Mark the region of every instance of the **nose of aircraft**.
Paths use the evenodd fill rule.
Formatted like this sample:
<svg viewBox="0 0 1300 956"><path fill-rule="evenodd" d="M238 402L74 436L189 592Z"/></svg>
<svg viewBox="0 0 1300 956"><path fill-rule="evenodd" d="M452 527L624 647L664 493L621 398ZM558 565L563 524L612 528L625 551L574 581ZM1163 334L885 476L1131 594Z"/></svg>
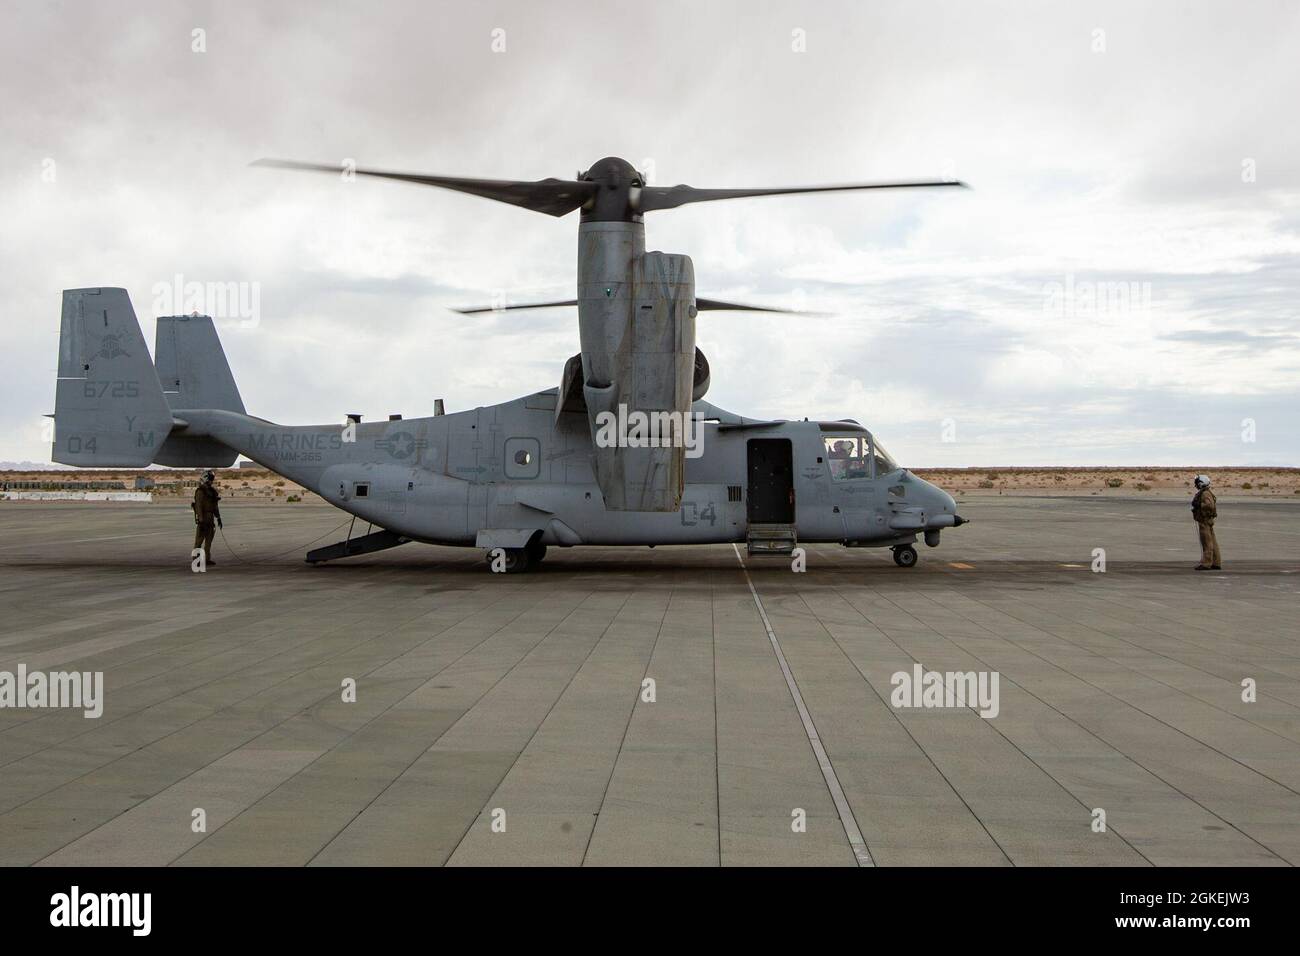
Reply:
<svg viewBox="0 0 1300 956"><path fill-rule="evenodd" d="M958 514L956 503L952 496L940 488L912 474L912 479L919 487L915 496L917 505L923 508L928 517L927 526L931 528L942 527L957 527L969 521Z"/></svg>

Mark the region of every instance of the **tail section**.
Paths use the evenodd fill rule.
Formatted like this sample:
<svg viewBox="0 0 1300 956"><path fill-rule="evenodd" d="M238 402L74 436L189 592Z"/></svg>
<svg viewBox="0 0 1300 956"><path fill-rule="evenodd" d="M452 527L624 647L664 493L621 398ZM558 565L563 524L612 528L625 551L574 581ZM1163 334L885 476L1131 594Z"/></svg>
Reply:
<svg viewBox="0 0 1300 956"><path fill-rule="evenodd" d="M64 291L63 298L52 461L84 467L144 467L152 462L172 427L173 418L126 291L118 288L90 288Z"/></svg>
<svg viewBox="0 0 1300 956"><path fill-rule="evenodd" d="M157 320L155 362L166 400L172 409L216 409L244 413L245 409L211 316L161 316Z"/></svg>
<svg viewBox="0 0 1300 956"><path fill-rule="evenodd" d="M152 463L186 467L224 467L235 463L236 451L210 436L186 434L186 423L173 410L221 410L244 414L244 407L210 316L175 316L158 318L156 348L157 369L151 359L128 295L124 289L96 288L64 291L52 461L84 467L144 467Z"/></svg>
<svg viewBox="0 0 1300 956"><path fill-rule="evenodd" d="M165 398L171 409L225 410L244 414L245 409L211 316L163 316L157 319L155 359ZM173 434L159 450L154 460L163 465L199 467L224 467L233 464L237 456L236 452L213 438L190 436L181 431Z"/></svg>

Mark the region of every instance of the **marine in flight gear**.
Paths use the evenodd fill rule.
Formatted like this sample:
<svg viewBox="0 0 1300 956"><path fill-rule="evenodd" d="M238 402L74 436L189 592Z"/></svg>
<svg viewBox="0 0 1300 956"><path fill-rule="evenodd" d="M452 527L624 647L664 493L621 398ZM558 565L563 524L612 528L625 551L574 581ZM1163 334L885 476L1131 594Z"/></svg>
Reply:
<svg viewBox="0 0 1300 956"><path fill-rule="evenodd" d="M1202 553L1201 562L1196 566L1195 570L1221 570L1221 556L1214 528L1214 523L1217 517L1217 501L1210 487L1210 478L1205 475L1198 475L1194 480L1194 485L1198 489L1192 500L1191 507L1193 517L1197 524Z"/></svg>
<svg viewBox="0 0 1300 956"><path fill-rule="evenodd" d="M211 545L215 535L216 528L223 526L219 508L220 496L215 486L215 474L210 470L205 472L196 490L192 506L196 524L194 549L203 548L206 565L212 565L216 563L211 555Z"/></svg>

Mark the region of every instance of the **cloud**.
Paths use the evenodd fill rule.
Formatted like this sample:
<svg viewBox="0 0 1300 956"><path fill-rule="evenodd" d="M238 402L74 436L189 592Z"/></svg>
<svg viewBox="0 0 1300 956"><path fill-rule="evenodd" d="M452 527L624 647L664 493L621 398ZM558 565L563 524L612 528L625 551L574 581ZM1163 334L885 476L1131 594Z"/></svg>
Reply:
<svg viewBox="0 0 1300 956"><path fill-rule="evenodd" d="M972 192L837 194L702 204L647 217L647 247L691 254L701 295L801 307L825 315L785 317L706 313L698 333L713 366L713 401L752 415L862 419L908 464L1295 462L1300 458L1300 316L1300 129L1292 121L1300 9L1272 3L1245 17L1228 4L1088 5L795 3L727 2L610 5L597 16L588 3L141 3L120 7L23 5L7 13L0 54L6 109L0 116L0 259L7 372L0 459L45 459L40 415L51 410L60 289L101 283L128 287L150 337L154 286L174 278L259 284L263 320L254 328L222 327L228 353L250 411L288 422L338 421L345 412L424 414L440 396L453 411L552 386L578 342L573 311L462 317L448 306L572 295L576 224L433 189L248 168L254 158L275 156L499 178L567 177L605 155L622 155L663 183L727 186L959 175ZM1241 443L1241 419L1258 420L1258 442ZM943 420L957 422L957 443L939 441ZM495 29L505 30L506 52L491 52ZM806 53L792 50L793 30L804 31Z"/></svg>

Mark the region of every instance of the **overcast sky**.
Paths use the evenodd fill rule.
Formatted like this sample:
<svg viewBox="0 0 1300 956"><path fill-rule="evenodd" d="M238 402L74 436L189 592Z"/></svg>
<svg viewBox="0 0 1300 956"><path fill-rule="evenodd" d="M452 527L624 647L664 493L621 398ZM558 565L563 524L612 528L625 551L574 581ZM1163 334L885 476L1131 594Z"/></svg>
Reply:
<svg viewBox="0 0 1300 956"><path fill-rule="evenodd" d="M704 204L647 215L647 246L693 257L699 295L814 310L817 317L702 314L698 337L713 366L712 402L751 416L861 419L904 465L1113 464L1300 464L1300 4L1281 2L1052 3L692 2L40 3L3 0L0 36L0 277L5 365L0 460L50 460L41 415L52 410L61 289L106 284L128 288L150 344L162 285L235 282L258 300L257 322L217 317L249 413L292 424L342 421L344 413L426 415L440 396L450 411L505 400L557 384L564 360L578 350L575 310L460 317L447 306L573 295L577 214L559 219L437 189L248 167L264 155L490 178L570 177L607 154L625 157L658 183L726 187L957 176L974 189L766 198Z"/></svg>

